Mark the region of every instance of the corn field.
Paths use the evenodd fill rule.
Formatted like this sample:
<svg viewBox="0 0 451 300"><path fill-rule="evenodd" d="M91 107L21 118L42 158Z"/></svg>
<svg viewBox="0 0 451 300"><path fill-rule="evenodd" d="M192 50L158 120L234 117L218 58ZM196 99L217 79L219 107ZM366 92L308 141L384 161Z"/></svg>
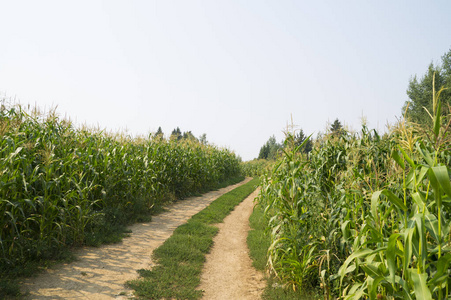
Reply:
<svg viewBox="0 0 451 300"><path fill-rule="evenodd" d="M274 163L273 161L264 159L254 159L254 160L243 162L241 164L241 168L243 175L250 177L259 177L268 172L271 168Z"/></svg>
<svg viewBox="0 0 451 300"><path fill-rule="evenodd" d="M361 132L354 134L331 135L317 141L313 151L307 156L301 154L293 147L285 147L283 156L278 163L263 179L259 202L265 209L272 243L268 252L268 267L271 273L278 277L286 286L302 293L302 289L314 289L325 299L451 299L451 186L450 182L451 142L449 134L450 117L442 115L439 94L434 92L433 126L429 129L403 120L382 137L364 126ZM293 134L288 134L287 141L293 138Z"/></svg>
<svg viewBox="0 0 451 300"><path fill-rule="evenodd" d="M105 235L109 228L148 218L149 214L166 202L181 198L213 188L223 181L240 175L239 158L228 150L201 144L197 142L176 142L158 138L133 138L125 136L108 134L97 130L77 129L69 122L61 119L54 113L43 114L4 102L0 109L0 258L2 272L33 260L52 257L67 245L77 245L93 243L101 236Z"/></svg>

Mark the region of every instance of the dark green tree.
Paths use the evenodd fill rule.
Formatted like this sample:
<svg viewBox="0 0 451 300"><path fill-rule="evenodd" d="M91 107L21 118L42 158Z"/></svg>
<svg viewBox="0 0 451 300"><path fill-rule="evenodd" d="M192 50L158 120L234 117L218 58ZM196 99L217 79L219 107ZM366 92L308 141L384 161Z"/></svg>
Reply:
<svg viewBox="0 0 451 300"><path fill-rule="evenodd" d="M261 147L260 152L258 158L261 159L267 159L274 160L277 158L278 152L282 147L282 145L278 143L277 142L275 136L271 136L267 142Z"/></svg>
<svg viewBox="0 0 451 300"><path fill-rule="evenodd" d="M294 146L297 147L298 147L305 141L307 137L304 133L302 129L300 129L300 130L294 137ZM300 151L307 154L308 153L312 150L313 146L312 140L308 139L305 144L301 147Z"/></svg>
<svg viewBox="0 0 451 300"><path fill-rule="evenodd" d="M178 141L182 139L182 135L181 131L179 127L178 127L172 131L170 138L170 140L177 141Z"/></svg>
<svg viewBox="0 0 451 300"><path fill-rule="evenodd" d="M197 141L197 138L193 135L191 131L188 131L183 133L183 138L184 140Z"/></svg>
<svg viewBox="0 0 451 300"><path fill-rule="evenodd" d="M337 118L332 124L330 128L331 133L335 136L340 136L344 131L343 127L341 123Z"/></svg>
<svg viewBox="0 0 451 300"><path fill-rule="evenodd" d="M416 74L410 79L407 94L409 98L405 103L403 107L403 113L407 111L407 119L419 124L432 124L432 120L429 114L434 115L433 108L433 89L434 73L435 75L435 91L438 92L443 87L448 88L441 93L440 98L442 102L442 113L446 114L450 112L448 107L451 103L451 48L447 53L442 56L441 64L435 65L432 62L428 67L428 69L424 75L419 79Z"/></svg>
<svg viewBox="0 0 451 300"><path fill-rule="evenodd" d="M199 137L199 139L200 143L204 145L206 145L208 143L207 140L206 133L205 133L203 134Z"/></svg>
<svg viewBox="0 0 451 300"><path fill-rule="evenodd" d="M162 139L164 136L164 134L161 127L162 126L158 127L157 132L154 134L154 138L158 138Z"/></svg>
<svg viewBox="0 0 451 300"><path fill-rule="evenodd" d="M267 144L263 145L260 149L260 150L259 154L258 159L268 159L269 153L269 146Z"/></svg>

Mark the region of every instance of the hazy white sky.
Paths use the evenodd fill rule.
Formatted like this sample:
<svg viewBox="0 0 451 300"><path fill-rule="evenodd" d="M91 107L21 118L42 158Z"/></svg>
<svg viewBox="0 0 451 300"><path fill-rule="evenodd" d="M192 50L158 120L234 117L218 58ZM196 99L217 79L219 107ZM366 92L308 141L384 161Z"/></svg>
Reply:
<svg viewBox="0 0 451 300"><path fill-rule="evenodd" d="M15 98L22 104L31 103L46 108L57 105L59 114L69 116L79 124L84 123L115 131L127 129L131 134L145 134L156 131L159 125L167 136L177 125L183 131L191 130L196 137L206 132L208 141L232 149L246 161L256 157L261 146L273 135L281 142L283 131L293 115L293 121L308 134L323 131L336 117L358 131L362 114L368 118L370 128L384 129L386 123L395 121L407 96L405 92L411 76L424 74L430 62L439 63L441 56L451 48L451 1L284 1L245 0L175 1L0 1L0 94L4 98Z"/></svg>

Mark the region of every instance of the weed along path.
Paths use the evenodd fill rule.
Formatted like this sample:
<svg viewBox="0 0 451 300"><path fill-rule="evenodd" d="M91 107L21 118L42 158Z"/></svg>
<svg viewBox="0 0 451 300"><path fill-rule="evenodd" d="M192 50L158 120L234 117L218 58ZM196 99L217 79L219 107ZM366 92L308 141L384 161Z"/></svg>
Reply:
<svg viewBox="0 0 451 300"><path fill-rule="evenodd" d="M233 299L260 299L260 296L266 285L263 274L252 267L252 263L246 241L248 232L250 230L249 219L253 209L253 201L258 193L257 189L232 211L224 220L224 222L216 225L219 229L219 233L214 239L214 245L210 252L206 257L206 261L202 275L199 289L204 290L204 299L222 299L226 300Z"/></svg>
<svg viewBox="0 0 451 300"><path fill-rule="evenodd" d="M194 197L179 201L168 207L166 212L152 217L152 222L136 224L130 227L132 232L130 237L126 238L120 243L102 246L98 248L86 247L75 251L78 260L74 262L57 266L36 277L24 280L22 287L24 292L29 292L29 299L128 299L134 293L123 286L125 282L138 277L136 270L152 267L151 255L154 249L158 247L169 237L176 228L187 221L190 217L203 209L218 197L247 182L251 179L247 177L245 181L219 190L210 192L199 197Z"/></svg>

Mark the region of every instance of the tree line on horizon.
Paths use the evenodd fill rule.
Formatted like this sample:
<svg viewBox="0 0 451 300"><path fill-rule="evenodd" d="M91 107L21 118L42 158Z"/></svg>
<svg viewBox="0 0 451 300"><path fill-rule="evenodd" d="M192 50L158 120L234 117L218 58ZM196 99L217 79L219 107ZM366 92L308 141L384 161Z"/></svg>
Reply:
<svg viewBox="0 0 451 300"><path fill-rule="evenodd" d="M419 125L432 125L433 105L431 101L434 90L437 92L440 91L440 98L442 102L442 116L451 113L451 47L448 52L441 57L441 62L437 64L430 63L426 72L420 77L415 75L410 78L406 93L409 99L404 104L402 108L402 113L405 119ZM284 147L287 142L283 141L279 144L273 134L268 140L260 149L257 159L276 160L280 152ZM343 134L347 132L337 117L328 129L328 134L335 136ZM301 128L294 136L295 147L301 145L308 136L304 132ZM310 138L298 151L307 154L313 149L313 142Z"/></svg>
<svg viewBox="0 0 451 300"><path fill-rule="evenodd" d="M182 132L179 127L176 127L171 133L170 137L169 135L169 140L173 141L177 141L186 140L195 141L205 145L208 143L207 140L206 135L205 133L200 136L199 137L199 138L195 137L192 131L187 131L182 133ZM153 136L153 138L158 138L162 139L164 138L164 134L162 129L160 125L156 132Z"/></svg>
<svg viewBox="0 0 451 300"><path fill-rule="evenodd" d="M273 134L269 139L260 149L258 159L274 160L278 158L278 153L287 145L288 141L286 139L281 143L277 143L275 136ZM294 147L299 147L299 152L306 154L310 153L313 148L313 141L304 132L302 128L295 133L293 137ZM343 126L337 117L331 125L329 129L331 135L338 136L346 132Z"/></svg>

